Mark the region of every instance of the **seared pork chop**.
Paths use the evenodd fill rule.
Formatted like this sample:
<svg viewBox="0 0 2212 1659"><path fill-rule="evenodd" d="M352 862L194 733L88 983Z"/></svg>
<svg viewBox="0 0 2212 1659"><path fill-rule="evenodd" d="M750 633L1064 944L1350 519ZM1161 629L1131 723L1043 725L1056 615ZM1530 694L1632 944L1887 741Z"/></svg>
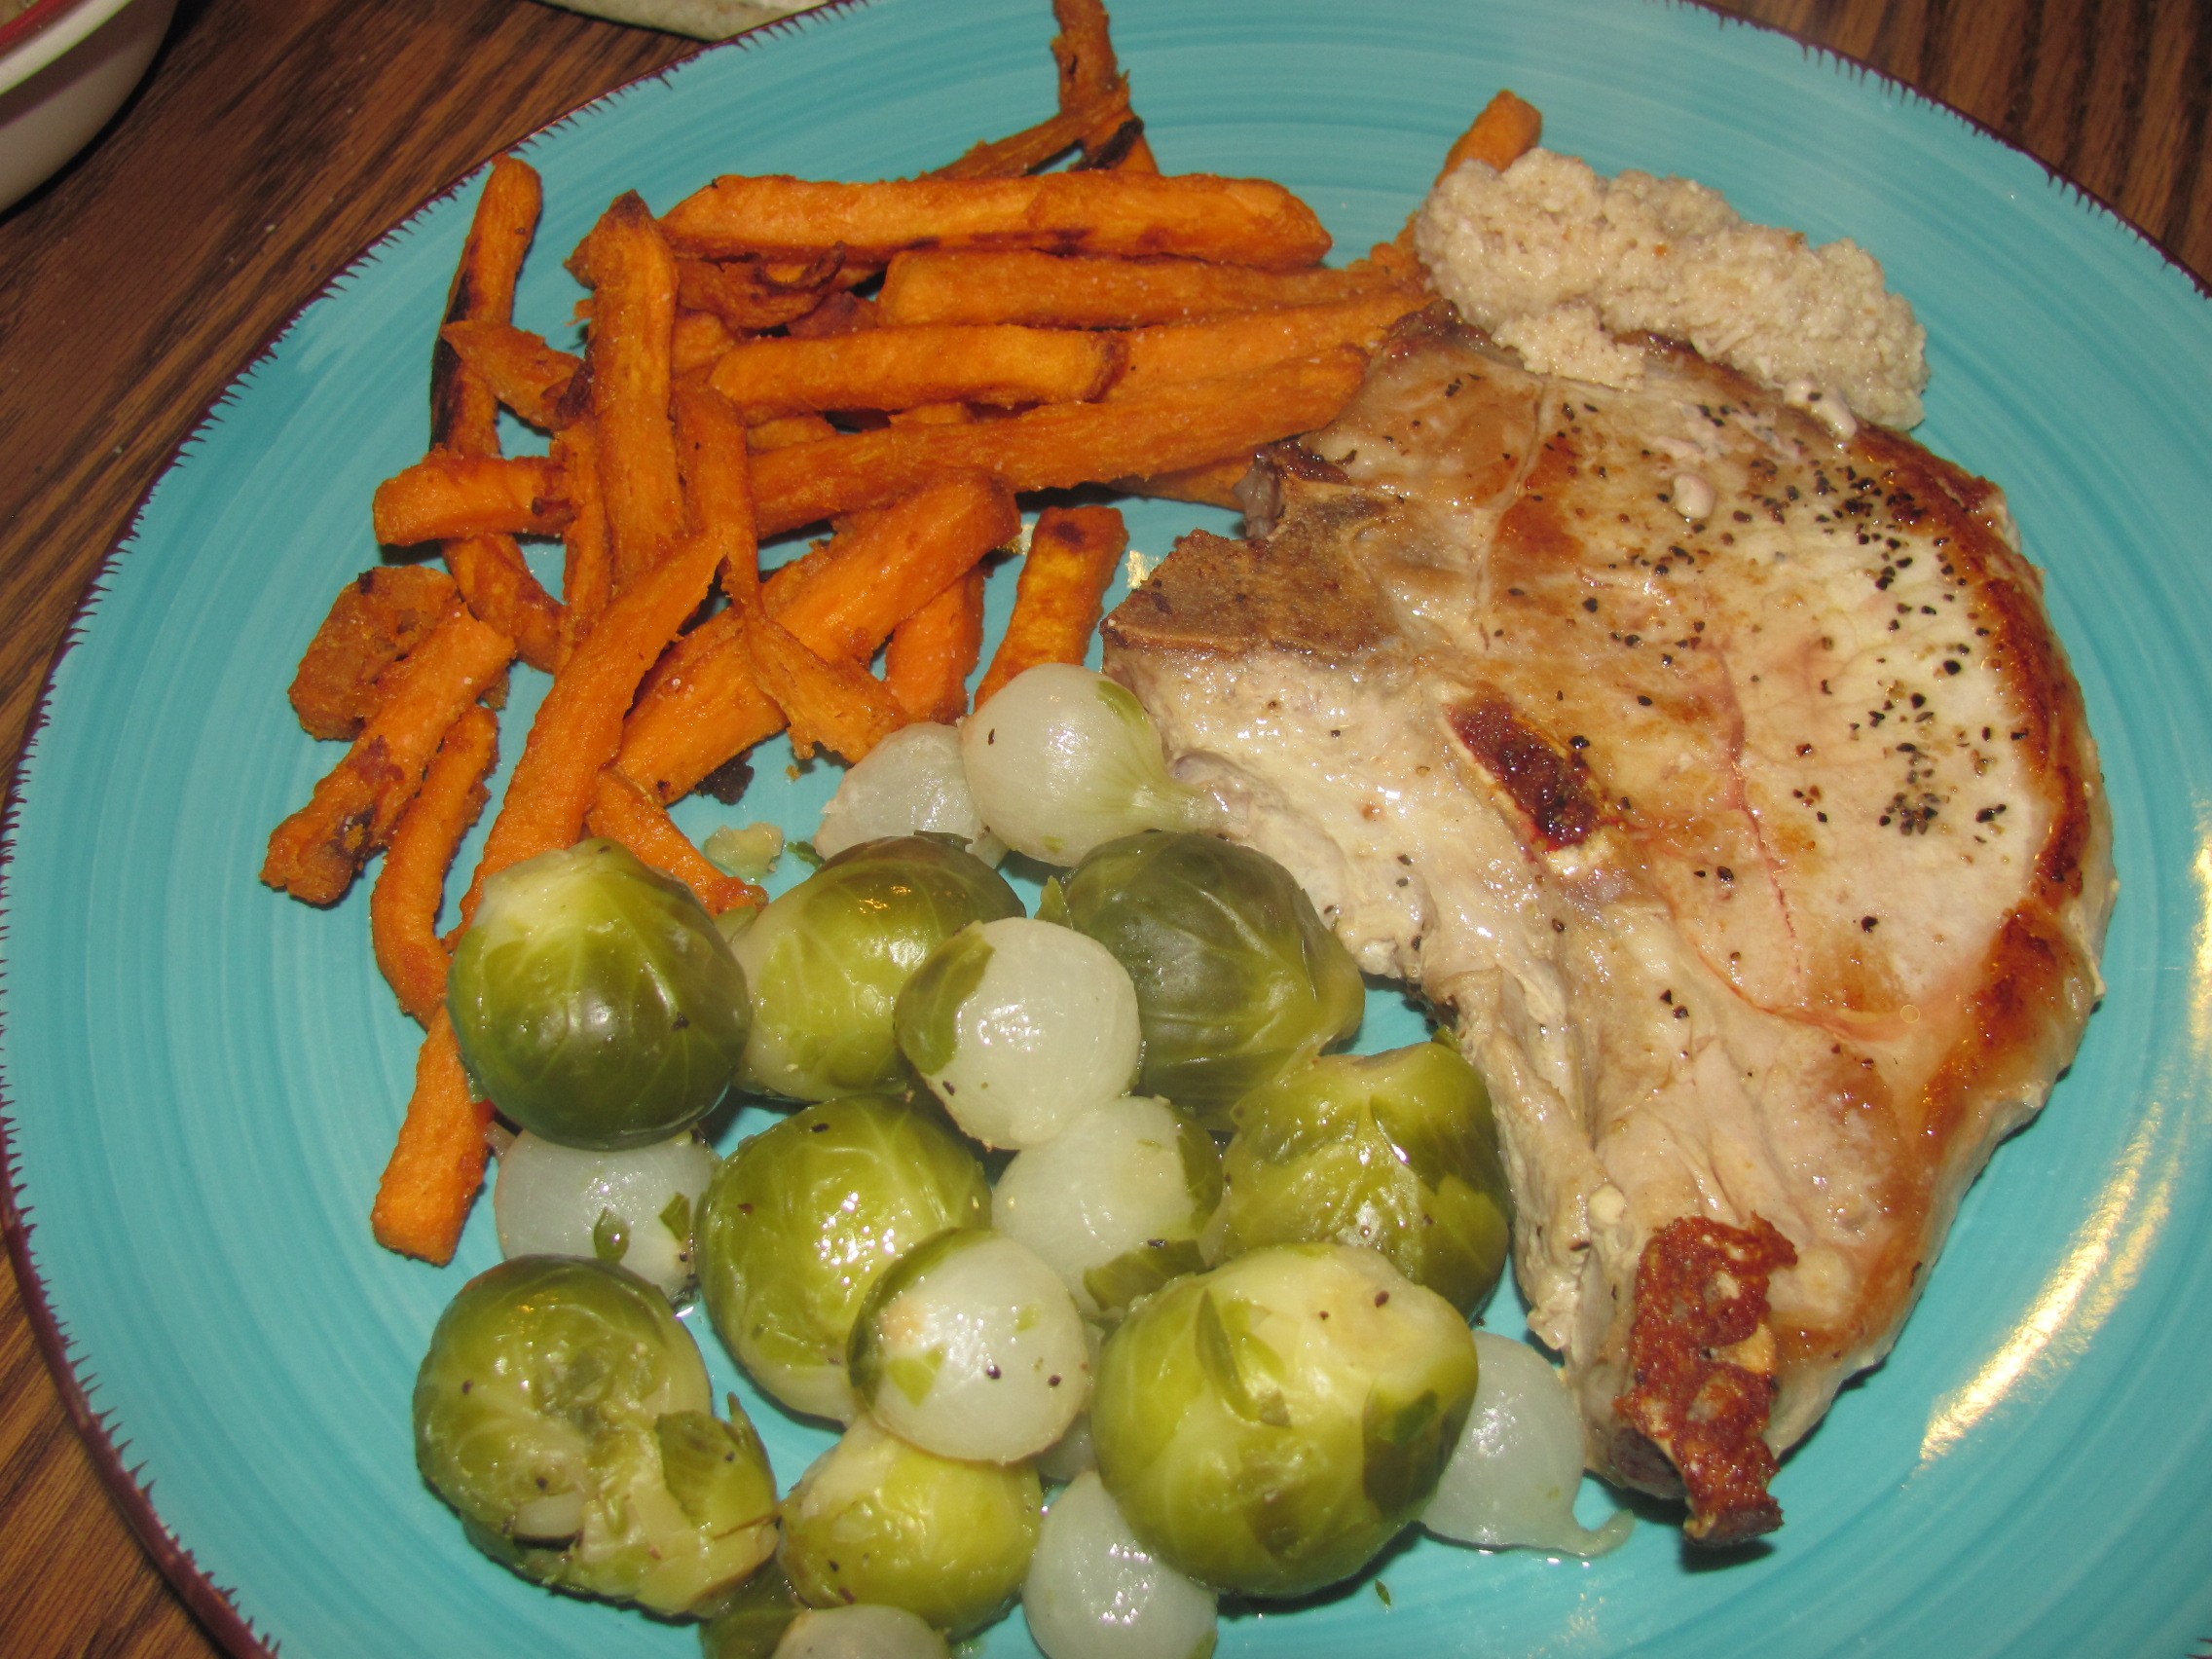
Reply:
<svg viewBox="0 0 2212 1659"><path fill-rule="evenodd" d="M1997 1141L2040 1109L2102 989L2095 966L2115 887L2100 777L2081 700L1998 492L1886 428L1835 431L1733 373L1658 340L1644 385L1633 393L1531 375L1440 308L1403 323L1343 417L1255 469L1257 540L1192 535L1107 622L1107 665L1155 714L1178 775L1212 790L1235 835L1292 868L1365 969L1419 984L1492 1085L1518 1206L1516 1264L1535 1336L1562 1354L1586 1419L1590 1466L1618 1482L1689 1500L1692 1538L1727 1544L1780 1525L1768 1478L1847 1380L1890 1349L1967 1187Z"/></svg>

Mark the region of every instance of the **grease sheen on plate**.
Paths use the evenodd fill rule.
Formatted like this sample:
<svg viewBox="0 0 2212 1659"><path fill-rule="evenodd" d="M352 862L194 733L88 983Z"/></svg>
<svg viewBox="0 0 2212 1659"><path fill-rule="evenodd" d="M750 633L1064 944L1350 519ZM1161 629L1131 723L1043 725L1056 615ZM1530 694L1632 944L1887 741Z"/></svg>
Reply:
<svg viewBox="0 0 2212 1659"><path fill-rule="evenodd" d="M1545 110L1548 143L1611 170L1681 172L1725 191L1747 216L1870 247L1931 331L1930 447L2006 485L2101 737L2124 887L2105 958L2109 999L2042 1122L1999 1152L1892 1360L1845 1396L1777 1482L1791 1521L1762 1555L1692 1572L1665 1528L1590 1566L1420 1545L1382 1563L1388 1606L1364 1583L1298 1612L1227 1620L1222 1651L1728 1654L2183 1655L2212 1628L2212 1538L2196 1521L2212 1489L2212 1290L2203 1283L2212 1032L2212 719L2196 645L2212 628L2200 389L2212 380L2212 308L2137 239L1958 119L1757 32L1643 0L1404 0L1384 13L1286 0L1122 0L1115 38L1165 166L1281 178L1324 214L1344 258L1398 228L1450 139L1499 84ZM24 774L6 889L5 1072L18 1177L39 1269L99 1409L168 1526L266 1641L292 1655L690 1654L690 1633L535 1591L473 1555L413 1472L406 1398L426 1331L462 1277L497 1259L488 1204L443 1274L377 1250L364 1216L406 1089L415 1040L369 962L364 895L324 917L257 886L261 839L327 761L293 726L281 688L333 586L370 562L369 491L422 451L422 363L467 216L467 200L435 204L358 266L248 376L159 490L65 660ZM543 248L571 246L610 196L635 185L661 208L719 170L863 177L913 172L1050 110L1049 14L1036 0L879 0L713 55L595 107L531 146L548 186ZM776 757L744 809L805 832L834 781L828 767L786 780ZM747 1398L787 1486L827 1437ZM556 324L575 290L540 257L517 300L525 325ZM1130 510L1133 545L1156 557L1204 511L1147 501ZM1398 1021L1371 1016L1365 1047L1407 1040ZM1025 1650L1016 1619L993 1630L990 1650Z"/></svg>

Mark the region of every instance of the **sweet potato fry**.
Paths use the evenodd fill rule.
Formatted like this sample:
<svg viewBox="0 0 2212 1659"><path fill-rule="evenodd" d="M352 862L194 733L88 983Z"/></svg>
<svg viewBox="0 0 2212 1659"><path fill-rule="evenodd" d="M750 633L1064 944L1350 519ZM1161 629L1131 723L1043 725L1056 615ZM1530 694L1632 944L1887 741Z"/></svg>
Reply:
<svg viewBox="0 0 2212 1659"><path fill-rule="evenodd" d="M310 903L330 904L342 898L368 853L386 844L448 729L506 667L514 653L513 643L463 608L452 611L414 653L394 665L380 682L380 705L343 760L316 787L309 803L286 819L272 834L261 879Z"/></svg>
<svg viewBox="0 0 2212 1659"><path fill-rule="evenodd" d="M770 612L780 624L821 657L866 663L899 624L1020 531L1019 510L1009 489L992 478L971 472L938 479L835 536L824 554L780 587Z"/></svg>
<svg viewBox="0 0 2212 1659"><path fill-rule="evenodd" d="M1120 367L1120 343L1110 336L1035 328L930 326L869 329L830 338L758 340L739 345L719 359L712 373L713 387L734 403L761 416L832 410L903 410L925 404L965 401L1000 405L1082 401L1097 396Z"/></svg>
<svg viewBox="0 0 2212 1659"><path fill-rule="evenodd" d="M536 171L511 155L496 161L485 183L449 294L444 321L448 323L479 319L504 323L511 319L514 293L522 264L534 238L543 198ZM467 370L453 345L441 336L431 354L432 446L469 455L497 455L497 412L493 388L484 378Z"/></svg>
<svg viewBox="0 0 2212 1659"><path fill-rule="evenodd" d="M482 535L558 534L570 516L559 469L547 457L483 457L435 452L378 485L373 503L375 533L380 543L398 546Z"/></svg>
<svg viewBox="0 0 2212 1659"><path fill-rule="evenodd" d="M804 759L818 747L827 748L850 761L862 760L884 737L911 721L911 717L885 687L857 663L824 660L777 622L759 613L747 616L743 633L758 683L785 712L793 753Z"/></svg>
<svg viewBox="0 0 2212 1659"><path fill-rule="evenodd" d="M560 397L582 363L575 354L553 348L540 336L497 319L479 318L449 322L441 331L441 339L452 348L468 372L485 383L498 403L538 428L550 430L558 425Z"/></svg>
<svg viewBox="0 0 2212 1659"><path fill-rule="evenodd" d="M889 417L889 424L896 426L907 424L934 425L970 424L976 419L975 411L965 402L943 402L917 405L909 409L893 412Z"/></svg>
<svg viewBox="0 0 2212 1659"><path fill-rule="evenodd" d="M451 958L437 932L447 871L463 835L474 823L487 799L484 780L496 761L498 723L491 712L479 705L465 710L448 732L414 799L399 820L371 895L372 944L380 968L407 1014L427 1027L443 1005Z"/></svg>
<svg viewBox="0 0 2212 1659"><path fill-rule="evenodd" d="M392 663L415 648L461 601L450 576L427 566L384 566L365 571L343 587L302 659L288 695L305 730L317 739L349 742L357 736L377 706L377 680Z"/></svg>
<svg viewBox="0 0 2212 1659"><path fill-rule="evenodd" d="M712 540L682 538L674 551L614 601L556 676L539 708L465 899L462 919L471 919L489 876L540 853L566 847L578 839L601 768L616 757L624 718L641 681L687 617L705 598L720 561L721 549Z"/></svg>
<svg viewBox="0 0 2212 1659"><path fill-rule="evenodd" d="M985 570L978 564L895 628L886 647L884 685L915 720L953 723L969 711L967 680L979 659L983 632Z"/></svg>
<svg viewBox="0 0 2212 1659"><path fill-rule="evenodd" d="M558 662L563 608L539 585L512 535L493 535L448 539L441 544L445 559L472 612L514 640L521 659L543 672L551 672Z"/></svg>
<svg viewBox="0 0 2212 1659"><path fill-rule="evenodd" d="M678 642L656 667L626 720L616 763L622 772L664 803L690 793L708 774L785 726L782 709L759 688L743 639L744 610L731 607L717 613Z"/></svg>
<svg viewBox="0 0 2212 1659"><path fill-rule="evenodd" d="M1086 166L1117 167L1157 174L1160 168L1131 113L1127 77L1121 72L1111 43L1108 14L1101 0L1054 0L1053 11L1060 29L1051 46L1058 69L1060 105L1064 114L1087 114L1090 119L1082 138Z"/></svg>
<svg viewBox="0 0 2212 1659"><path fill-rule="evenodd" d="M1323 305L1390 289L1395 286L1374 273L1325 269L1274 271L1175 258L1120 259L1021 251L923 251L902 253L891 261L879 302L881 319L892 325L1017 323L1042 328L1124 328L1191 321L1286 306Z"/></svg>
<svg viewBox="0 0 2212 1659"><path fill-rule="evenodd" d="M909 247L998 247L1122 255L1175 254L1281 270L1314 265L1328 250L1330 237L1306 203L1272 181L1186 174L1167 177L1124 171L1091 171L1017 178L920 179L859 184L727 175L675 206L662 224L679 252L720 258L747 254L807 258L841 243L852 258L877 262Z"/></svg>
<svg viewBox="0 0 2212 1659"><path fill-rule="evenodd" d="M925 176L945 179L1014 177L1033 172L1079 146L1101 124L1100 112L1094 107L1064 108L1043 122L1002 138L978 143L947 165Z"/></svg>
<svg viewBox="0 0 2212 1659"><path fill-rule="evenodd" d="M736 605L754 604L758 592L757 546L754 532L746 427L738 410L708 384L685 381L677 383L673 398L680 468L685 498L687 535L714 541L721 550L720 580L724 592Z"/></svg>
<svg viewBox="0 0 2212 1659"><path fill-rule="evenodd" d="M1324 424L1346 405L1363 378L1365 355L1350 347L1260 371L1106 403L1045 406L1004 420L961 425L898 427L788 448L754 457L756 528L766 536L861 507L879 506L956 467L989 472L1017 492L1176 471Z"/></svg>
<svg viewBox="0 0 2212 1659"><path fill-rule="evenodd" d="M1016 597L1005 635L975 696L978 707L1024 670L1048 662L1082 663L1102 610L1102 599L1127 547L1128 534L1120 511L1107 505L1046 509L1038 518L1019 574Z"/></svg>
<svg viewBox="0 0 2212 1659"><path fill-rule="evenodd" d="M764 892L755 884L722 872L711 863L672 821L660 803L615 766L603 770L586 824L592 834L618 841L644 863L686 884L712 915L742 906L757 906L767 902Z"/></svg>
<svg viewBox="0 0 2212 1659"><path fill-rule="evenodd" d="M1252 451L1247 451L1198 466L1143 477L1131 477L1112 481L1115 488L1132 496L1187 501L1240 510L1243 504L1235 492L1251 467Z"/></svg>
<svg viewBox="0 0 2212 1659"><path fill-rule="evenodd" d="M609 528L616 593L626 590L665 556L682 527L683 512L670 407L675 303L675 263L652 216L634 192L613 202L577 252L576 275L594 289L592 321L587 351L592 377L592 406L601 447L600 482Z"/></svg>
<svg viewBox="0 0 2212 1659"><path fill-rule="evenodd" d="M1123 337L1126 353L1124 369L1105 394L1110 399L1145 394L1169 385L1253 371L1346 345L1372 352L1400 317L1420 307L1428 298L1418 290L1390 287L1333 303L1244 313L1206 322L1137 329Z"/></svg>
<svg viewBox="0 0 2212 1659"><path fill-rule="evenodd" d="M493 1108L476 1098L443 1006L436 1011L418 1061L415 1087L392 1155L383 1175L372 1214L373 1235L387 1248L441 1267L451 1260L482 1178L488 1156L486 1137Z"/></svg>
<svg viewBox="0 0 2212 1659"><path fill-rule="evenodd" d="M587 417L563 426L554 443L552 459L561 468L573 515L565 532L564 607L557 666L567 662L582 640L588 636L611 599L612 575L611 555L604 500L599 482L600 458L596 424Z"/></svg>
<svg viewBox="0 0 2212 1659"><path fill-rule="evenodd" d="M838 290L827 295L815 309L792 323L786 332L791 339L813 339L848 334L879 325L879 314L874 300Z"/></svg>
<svg viewBox="0 0 2212 1659"><path fill-rule="evenodd" d="M801 414L770 419L747 429L748 450L756 455L796 444L816 442L840 435L837 428L821 415Z"/></svg>
<svg viewBox="0 0 2212 1659"><path fill-rule="evenodd" d="M682 375L712 364L738 343L740 337L718 316L710 313L680 309L677 313L671 339L671 368L673 374Z"/></svg>
<svg viewBox="0 0 2212 1659"><path fill-rule="evenodd" d="M832 287L845 262L842 248L830 248L793 276L786 277L756 261L679 260L677 266L678 298L682 307L718 315L728 328L748 334L790 324L818 308Z"/></svg>

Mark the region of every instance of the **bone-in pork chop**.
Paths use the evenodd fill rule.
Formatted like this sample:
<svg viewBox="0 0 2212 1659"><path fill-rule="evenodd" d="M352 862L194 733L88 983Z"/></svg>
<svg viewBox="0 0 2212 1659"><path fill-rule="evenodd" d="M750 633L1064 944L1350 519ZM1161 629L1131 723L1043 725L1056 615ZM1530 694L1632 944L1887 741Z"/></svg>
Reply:
<svg viewBox="0 0 2212 1659"><path fill-rule="evenodd" d="M1192 535L1107 623L1108 665L1156 715L1178 775L1208 786L1229 809L1231 831L1296 871L1365 969L1414 981L1448 1017L1493 1090L1518 1207L1516 1264L1535 1335L1562 1354L1586 1418L1590 1465L1626 1485L1689 1497L1691 1537L1725 1544L1779 1526L1774 1458L1817 1422L1841 1383L1890 1349L1968 1186L1998 1140L2039 1110L2101 990L2095 963L2115 887L2098 765L2079 695L1998 492L1886 428L1844 437L1738 376L1656 340L1645 385L1630 393L1530 374L1440 309L1403 323L1343 417L1255 469L1257 540Z"/></svg>

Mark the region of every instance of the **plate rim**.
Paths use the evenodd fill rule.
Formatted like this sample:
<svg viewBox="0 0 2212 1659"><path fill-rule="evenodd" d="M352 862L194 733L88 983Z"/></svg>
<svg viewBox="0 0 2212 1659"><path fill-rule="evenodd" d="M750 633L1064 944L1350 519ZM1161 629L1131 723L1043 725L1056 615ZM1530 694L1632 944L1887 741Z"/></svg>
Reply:
<svg viewBox="0 0 2212 1659"><path fill-rule="evenodd" d="M46 730L62 664L91 629L114 570L135 548L148 505L259 368L271 358L309 312L337 294L428 215L484 176L498 155L522 152L593 112L719 52L747 49L871 5L874 0L824 0L807 10L765 21L619 83L516 137L423 198L340 264L236 363L218 390L161 460L114 542L100 555L69 613L60 644L49 665L8 778L0 827L0 928L5 926L7 888L25 806L24 778ZM280 1659L274 1639L265 1640L234 1598L202 1567L190 1545L169 1528L129 1454L128 1426L92 1403L91 1354L74 1352L34 1255L35 1217L13 1129L19 1109L11 1083L0 1074L0 1235L15 1272L20 1304L68 1418L112 1502L141 1549L202 1627L235 1659ZM2032 163L2078 205L2133 238L2212 304L2212 278L2196 273L2160 240L2102 195L1970 113L1842 49L1805 39L1788 27L1721 10L1710 0L1637 0L1640 5L1702 14L1718 22L1792 41L1810 63L1875 83L1887 93L1960 121L1970 132ZM44 0L16 22L25 22L58 0Z"/></svg>

